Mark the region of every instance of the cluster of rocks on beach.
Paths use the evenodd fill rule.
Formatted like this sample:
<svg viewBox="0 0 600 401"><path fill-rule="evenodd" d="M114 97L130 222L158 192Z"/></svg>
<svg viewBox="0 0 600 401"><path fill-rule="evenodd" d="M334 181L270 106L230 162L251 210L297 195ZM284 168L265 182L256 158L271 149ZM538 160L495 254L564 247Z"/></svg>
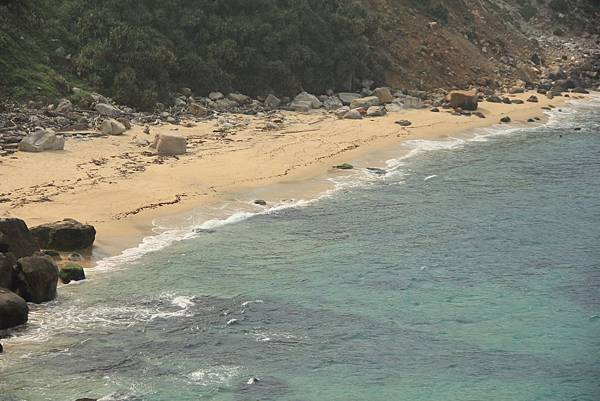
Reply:
<svg viewBox="0 0 600 401"><path fill-rule="evenodd" d="M0 330L18 326L27 322L29 309L27 305L28 302L39 304L51 301L56 298L58 281L67 284L72 281L79 281L85 279L85 273L82 264L86 255L91 251L96 234L95 227L70 219L42 225L29 229L25 221L15 218L2 218L0 222Z"/></svg>

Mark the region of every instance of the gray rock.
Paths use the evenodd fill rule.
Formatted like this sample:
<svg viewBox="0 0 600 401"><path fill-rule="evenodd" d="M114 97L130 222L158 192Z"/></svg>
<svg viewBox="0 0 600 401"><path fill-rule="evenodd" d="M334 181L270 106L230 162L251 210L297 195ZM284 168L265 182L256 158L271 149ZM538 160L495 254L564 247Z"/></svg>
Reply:
<svg viewBox="0 0 600 401"><path fill-rule="evenodd" d="M68 252L82 250L91 248L95 239L96 231L93 225L83 224L73 219L65 219L61 221L45 224L31 228L30 232L42 249L48 249Z"/></svg>
<svg viewBox="0 0 600 401"><path fill-rule="evenodd" d="M7 289L0 288L0 329L7 329L21 325L27 322L29 309L25 300Z"/></svg>
<svg viewBox="0 0 600 401"><path fill-rule="evenodd" d="M463 110L476 110L478 106L478 96L476 91L453 91L448 94L447 100L449 101L451 107L455 108L459 108Z"/></svg>
<svg viewBox="0 0 600 401"><path fill-rule="evenodd" d="M321 107L322 107L322 102L315 96L304 91L297 95L294 99L293 103L300 102L308 102L311 106L313 109L317 109Z"/></svg>
<svg viewBox="0 0 600 401"><path fill-rule="evenodd" d="M404 127L408 127L408 126L412 125L412 122L408 120L401 120L394 122L397 124Z"/></svg>
<svg viewBox="0 0 600 401"><path fill-rule="evenodd" d="M228 111L233 109L239 106L238 103L229 99L219 99L214 102L214 104L215 108L219 111Z"/></svg>
<svg viewBox="0 0 600 401"><path fill-rule="evenodd" d="M206 117L208 114L208 109L205 107L197 103L191 103L188 107L189 112L198 117Z"/></svg>
<svg viewBox="0 0 600 401"><path fill-rule="evenodd" d="M388 113L387 112L386 107L382 106L372 106L367 109L367 116L371 117L384 116Z"/></svg>
<svg viewBox="0 0 600 401"><path fill-rule="evenodd" d="M56 108L56 111L60 113L71 112L74 110L73 104L72 104L70 100L66 99L62 99L59 103Z"/></svg>
<svg viewBox="0 0 600 401"><path fill-rule="evenodd" d="M339 118L343 118L347 112L348 113L350 110L351 109L347 106L343 106L335 111L335 115Z"/></svg>
<svg viewBox="0 0 600 401"><path fill-rule="evenodd" d="M355 93L339 93L338 96L344 105L350 105L352 101L361 97L359 94Z"/></svg>
<svg viewBox="0 0 600 401"><path fill-rule="evenodd" d="M101 130L104 135L114 135L112 136L122 135L126 130L125 125L118 121L114 119L110 118L103 121L101 125Z"/></svg>
<svg viewBox="0 0 600 401"><path fill-rule="evenodd" d="M25 257L18 260L17 272L21 281L16 291L19 296L29 302L40 303L51 301L56 297L56 288L58 281L58 268L52 258L48 256L35 256Z"/></svg>
<svg viewBox="0 0 600 401"><path fill-rule="evenodd" d="M312 108L312 103L308 101L299 101L295 100L290 104L290 108L295 111L300 112L305 112L303 113L309 112Z"/></svg>
<svg viewBox="0 0 600 401"><path fill-rule="evenodd" d="M99 103L95 105L95 110L101 115L115 118L120 116L123 114L121 110L116 107L106 103Z"/></svg>
<svg viewBox="0 0 600 401"><path fill-rule="evenodd" d="M235 102L240 105L244 105L250 103L252 99L248 96L242 94L236 93L229 93L227 96L228 99Z"/></svg>
<svg viewBox="0 0 600 401"><path fill-rule="evenodd" d="M362 119L363 117L361 113L358 110L354 109L345 113L343 117L345 119Z"/></svg>
<svg viewBox="0 0 600 401"><path fill-rule="evenodd" d="M412 96L406 96L402 98L401 97L401 101L404 109L420 109L426 107L420 99Z"/></svg>
<svg viewBox="0 0 600 401"><path fill-rule="evenodd" d="M334 96L330 97L327 97L323 103L325 109L330 110L336 110L343 106L343 104L339 98Z"/></svg>
<svg viewBox="0 0 600 401"><path fill-rule="evenodd" d="M15 218L0 218L0 252L4 253L11 252L17 259L23 257L32 255L39 250L34 238L23 220Z"/></svg>
<svg viewBox="0 0 600 401"><path fill-rule="evenodd" d="M169 132L165 133L160 133L155 136L154 142L151 146L156 149L157 153L161 155L178 155L185 154L187 150L187 139L179 133L173 132Z"/></svg>
<svg viewBox="0 0 600 401"><path fill-rule="evenodd" d="M352 101L350 105L351 109L355 109L361 107L366 109L372 106L376 106L380 105L380 101L378 97L376 96L369 96L367 97L355 99Z"/></svg>
<svg viewBox="0 0 600 401"><path fill-rule="evenodd" d="M381 104L391 103L394 99L390 90L388 87L378 87L380 88L376 88L373 92L373 95L378 97Z"/></svg>
<svg viewBox="0 0 600 401"><path fill-rule="evenodd" d="M224 99L224 97L223 93L219 92L210 92L208 96L210 100L215 101L219 100Z"/></svg>
<svg viewBox="0 0 600 401"><path fill-rule="evenodd" d="M277 97L271 94L269 94L266 98L264 104L265 102L265 106L272 108L276 108L280 106L281 104L281 100Z"/></svg>
<svg viewBox="0 0 600 401"><path fill-rule="evenodd" d="M54 131L50 129L38 129L33 133L28 135L19 143L18 148L20 151L29 152L42 152L48 150L64 150L65 141L64 137L60 135L56 135Z"/></svg>
<svg viewBox="0 0 600 401"><path fill-rule="evenodd" d="M500 122L504 123L508 123L511 122L511 118L509 116L505 116L500 119Z"/></svg>

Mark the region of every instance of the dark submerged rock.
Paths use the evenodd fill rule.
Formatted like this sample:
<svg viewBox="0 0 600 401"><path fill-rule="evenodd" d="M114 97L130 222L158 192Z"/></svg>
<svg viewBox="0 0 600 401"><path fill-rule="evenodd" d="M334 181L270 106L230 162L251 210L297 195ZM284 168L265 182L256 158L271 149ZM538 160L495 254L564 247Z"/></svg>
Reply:
<svg viewBox="0 0 600 401"><path fill-rule="evenodd" d="M266 206L267 204L268 203L264 200L256 200L255 199L254 204L262 206Z"/></svg>
<svg viewBox="0 0 600 401"><path fill-rule="evenodd" d="M68 263L61 267L58 274L60 279L62 283L67 284L73 281L78 281L85 280L86 278L84 270L82 266L78 264L74 263Z"/></svg>
<svg viewBox="0 0 600 401"><path fill-rule="evenodd" d="M339 165L334 166L335 169L344 170L350 170L354 168L354 166L348 163L344 163Z"/></svg>
<svg viewBox="0 0 600 401"><path fill-rule="evenodd" d="M9 289L0 288L0 329L5 329L15 327L23 324L27 322L29 309L25 300L16 294L8 290Z"/></svg>
<svg viewBox="0 0 600 401"><path fill-rule="evenodd" d="M510 117L509 116L505 116L500 119L500 122L504 123L508 123L512 121Z"/></svg>
<svg viewBox="0 0 600 401"><path fill-rule="evenodd" d="M32 228L31 232L41 248L62 251L74 251L91 248L95 239L96 231L94 227L90 225L84 224L72 219L64 219L63 221L45 224Z"/></svg>

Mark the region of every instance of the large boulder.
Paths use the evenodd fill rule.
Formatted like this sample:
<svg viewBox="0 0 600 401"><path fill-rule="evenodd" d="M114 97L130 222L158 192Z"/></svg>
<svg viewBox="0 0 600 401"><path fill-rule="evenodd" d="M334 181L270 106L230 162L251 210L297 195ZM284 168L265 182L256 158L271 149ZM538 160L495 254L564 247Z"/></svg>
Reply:
<svg viewBox="0 0 600 401"><path fill-rule="evenodd" d="M53 300L56 296L56 289L58 281L58 268L52 258L48 256L36 255L18 259L17 272L20 281L15 292L28 302L39 303L47 302Z"/></svg>
<svg viewBox="0 0 600 401"><path fill-rule="evenodd" d="M104 116L116 118L122 115L122 111L116 107L106 103L100 103L96 104L95 109L99 114Z"/></svg>
<svg viewBox="0 0 600 401"><path fill-rule="evenodd" d="M15 275L16 259L12 253L0 253L0 288L5 288L10 289L14 287L15 281Z"/></svg>
<svg viewBox="0 0 600 401"><path fill-rule="evenodd" d="M453 91L448 94L447 98L452 108L460 108L464 110L476 110L478 106L478 96L476 91Z"/></svg>
<svg viewBox="0 0 600 401"><path fill-rule="evenodd" d="M114 119L110 118L103 121L101 125L101 130L104 135L122 135L127 129L125 125L118 121Z"/></svg>
<svg viewBox="0 0 600 401"><path fill-rule="evenodd" d="M372 106L377 106L381 103L378 97L376 96L367 96L369 97L358 98L351 101L350 107L351 109L362 108L367 109Z"/></svg>
<svg viewBox="0 0 600 401"><path fill-rule="evenodd" d="M338 94L339 99L341 100L344 105L350 105L352 101L361 97L360 94L354 93L343 92Z"/></svg>
<svg viewBox="0 0 600 401"><path fill-rule="evenodd" d="M33 237L24 221L16 218L4 218L0 220L0 252L6 253L10 252L17 258L33 255L39 249Z"/></svg>
<svg viewBox="0 0 600 401"><path fill-rule="evenodd" d="M378 87L380 88L376 88L373 92L373 95L378 97L381 104L385 104L390 103L394 100L394 98L389 88L387 87Z"/></svg>
<svg viewBox="0 0 600 401"><path fill-rule="evenodd" d="M306 102L310 104L311 108L316 109L320 108L322 105L321 101L315 96L304 91L297 95L294 99L293 103L302 102Z"/></svg>
<svg viewBox="0 0 600 401"><path fill-rule="evenodd" d="M19 151L30 152L42 152L48 150L64 150L65 141L64 137L56 134L52 129L42 129L40 128L23 138L18 147Z"/></svg>
<svg viewBox="0 0 600 401"><path fill-rule="evenodd" d="M59 269L59 277L62 283L67 284L73 281L78 281L85 280L86 276L84 270L82 266L76 263L67 263Z"/></svg>
<svg viewBox="0 0 600 401"><path fill-rule="evenodd" d="M91 247L95 239L96 231L92 225L84 224L72 219L65 219L61 221L45 224L30 229L31 233L36 240L39 246L43 249L48 249L69 252L87 249Z"/></svg>
<svg viewBox="0 0 600 401"><path fill-rule="evenodd" d="M165 133L160 133L155 136L154 142L151 146L156 149L157 153L161 155L178 155L185 154L187 149L187 141L185 137L178 133L174 132L167 132Z"/></svg>
<svg viewBox="0 0 600 401"><path fill-rule="evenodd" d="M6 289L0 288L0 329L7 329L21 325L27 322L29 309L25 300L14 293Z"/></svg>

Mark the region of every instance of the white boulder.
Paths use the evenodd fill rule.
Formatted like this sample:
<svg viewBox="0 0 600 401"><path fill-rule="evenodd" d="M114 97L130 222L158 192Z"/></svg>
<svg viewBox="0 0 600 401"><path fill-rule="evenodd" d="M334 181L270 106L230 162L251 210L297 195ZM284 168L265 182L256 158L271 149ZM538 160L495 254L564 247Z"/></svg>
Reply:
<svg viewBox="0 0 600 401"><path fill-rule="evenodd" d="M41 152L47 150L64 150L65 141L64 137L56 134L52 129L43 129L39 128L34 132L26 136L18 145L18 150L26 152Z"/></svg>
<svg viewBox="0 0 600 401"><path fill-rule="evenodd" d="M101 125L101 130L104 135L122 135L127 129L125 125L120 122L116 120L111 118L112 119L105 119Z"/></svg>
<svg viewBox="0 0 600 401"><path fill-rule="evenodd" d="M156 149L157 153L161 155L178 155L185 154L187 149L187 141L185 137L178 133L174 132L169 132L165 133L156 134L153 144L151 146Z"/></svg>

